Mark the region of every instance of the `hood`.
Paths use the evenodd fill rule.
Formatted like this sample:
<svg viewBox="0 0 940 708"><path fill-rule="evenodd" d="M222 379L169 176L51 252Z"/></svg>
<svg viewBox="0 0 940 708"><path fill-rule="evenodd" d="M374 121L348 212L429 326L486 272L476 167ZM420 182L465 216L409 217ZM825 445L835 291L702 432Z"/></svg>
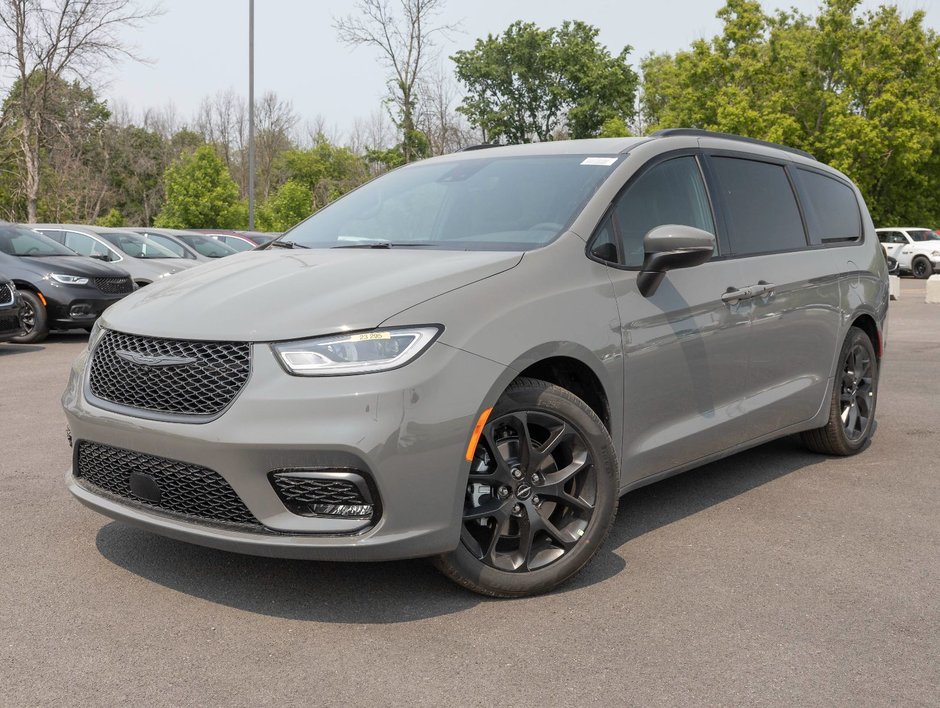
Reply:
<svg viewBox="0 0 940 708"><path fill-rule="evenodd" d="M59 273L90 277L127 277L128 273L118 266L99 260L88 257L76 255L71 256L14 257L4 260L4 269L9 265L23 273L30 273L40 276L44 276L50 273ZM8 277L12 277L12 273L5 273Z"/></svg>
<svg viewBox="0 0 940 708"><path fill-rule="evenodd" d="M512 268L522 259L520 253L387 249L275 250L236 254L171 277L137 291L110 308L101 321L104 326L129 333L161 337L203 340L269 341L303 338L338 332L374 328L393 315L420 302Z"/></svg>

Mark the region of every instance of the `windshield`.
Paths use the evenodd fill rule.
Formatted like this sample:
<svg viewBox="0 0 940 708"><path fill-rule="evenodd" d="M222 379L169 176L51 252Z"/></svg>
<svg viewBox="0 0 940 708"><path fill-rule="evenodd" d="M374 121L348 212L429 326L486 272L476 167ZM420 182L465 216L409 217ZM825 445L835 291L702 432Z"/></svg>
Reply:
<svg viewBox="0 0 940 708"><path fill-rule="evenodd" d="M25 227L8 223L0 223L0 251L8 255L33 257L50 256L76 256L76 253L61 245L46 236Z"/></svg>
<svg viewBox="0 0 940 708"><path fill-rule="evenodd" d="M204 256L211 258L218 258L223 257L237 253L235 249L220 241L207 236L191 235L181 235L176 237L184 242L199 253Z"/></svg>
<svg viewBox="0 0 940 708"><path fill-rule="evenodd" d="M288 232L282 241L312 248L390 245L431 247L455 250L526 250L547 244L563 231L614 168L619 158L578 155L478 158L409 166L382 176L324 208Z"/></svg>
<svg viewBox="0 0 940 708"><path fill-rule="evenodd" d="M223 235L219 237L223 243L238 252L251 250L255 247L252 243L241 238Z"/></svg>
<svg viewBox="0 0 940 708"><path fill-rule="evenodd" d="M147 237L137 234L126 232L117 232L103 231L98 234L124 253L132 257L141 259L162 258L177 258L181 257Z"/></svg>
<svg viewBox="0 0 940 708"><path fill-rule="evenodd" d="M180 257L186 257L186 250L182 245L170 238L159 234L147 234L147 238L151 239L176 255Z"/></svg>
<svg viewBox="0 0 940 708"><path fill-rule="evenodd" d="M938 240L940 240L940 235L930 230L923 229L921 230L908 230L907 232L912 241L919 242Z"/></svg>

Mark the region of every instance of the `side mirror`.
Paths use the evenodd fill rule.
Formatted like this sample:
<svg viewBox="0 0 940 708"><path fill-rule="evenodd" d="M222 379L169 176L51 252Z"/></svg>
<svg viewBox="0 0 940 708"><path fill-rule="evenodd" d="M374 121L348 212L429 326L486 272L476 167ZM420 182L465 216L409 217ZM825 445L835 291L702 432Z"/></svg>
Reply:
<svg viewBox="0 0 940 708"><path fill-rule="evenodd" d="M649 297L655 293L668 270L697 266L709 260L715 252L715 236L698 228L682 225L663 225L650 230L644 238L645 259L637 278L637 286L642 296Z"/></svg>

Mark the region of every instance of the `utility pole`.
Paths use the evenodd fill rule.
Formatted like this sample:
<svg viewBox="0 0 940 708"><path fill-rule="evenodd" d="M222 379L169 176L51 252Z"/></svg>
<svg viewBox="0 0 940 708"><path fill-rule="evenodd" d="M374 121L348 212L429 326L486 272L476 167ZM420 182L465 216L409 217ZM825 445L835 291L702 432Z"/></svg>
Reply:
<svg viewBox="0 0 940 708"><path fill-rule="evenodd" d="M254 98L254 0L249 0L249 78L248 109L249 113L248 158L248 230L254 230L255 226L254 212L255 208L255 137L254 114L255 103Z"/></svg>

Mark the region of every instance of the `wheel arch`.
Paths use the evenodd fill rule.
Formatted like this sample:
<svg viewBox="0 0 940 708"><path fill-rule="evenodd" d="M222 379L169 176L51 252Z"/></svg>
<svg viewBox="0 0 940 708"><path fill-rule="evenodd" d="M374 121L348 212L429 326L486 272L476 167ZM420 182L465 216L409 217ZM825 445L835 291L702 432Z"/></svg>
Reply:
<svg viewBox="0 0 940 708"><path fill-rule="evenodd" d="M881 334L877 324L873 316L868 313L859 313L852 321L851 326L856 327L864 331L869 338L875 351L877 358L881 359L883 350Z"/></svg>
<svg viewBox="0 0 940 708"><path fill-rule="evenodd" d="M571 342L545 343L533 348L517 357L491 387L484 400L484 407L493 406L513 380L520 377L536 378L562 387L581 398L594 411L610 433L619 454L620 433L616 432L620 421L619 398L611 388L610 375L602 362L589 350L581 345Z"/></svg>

